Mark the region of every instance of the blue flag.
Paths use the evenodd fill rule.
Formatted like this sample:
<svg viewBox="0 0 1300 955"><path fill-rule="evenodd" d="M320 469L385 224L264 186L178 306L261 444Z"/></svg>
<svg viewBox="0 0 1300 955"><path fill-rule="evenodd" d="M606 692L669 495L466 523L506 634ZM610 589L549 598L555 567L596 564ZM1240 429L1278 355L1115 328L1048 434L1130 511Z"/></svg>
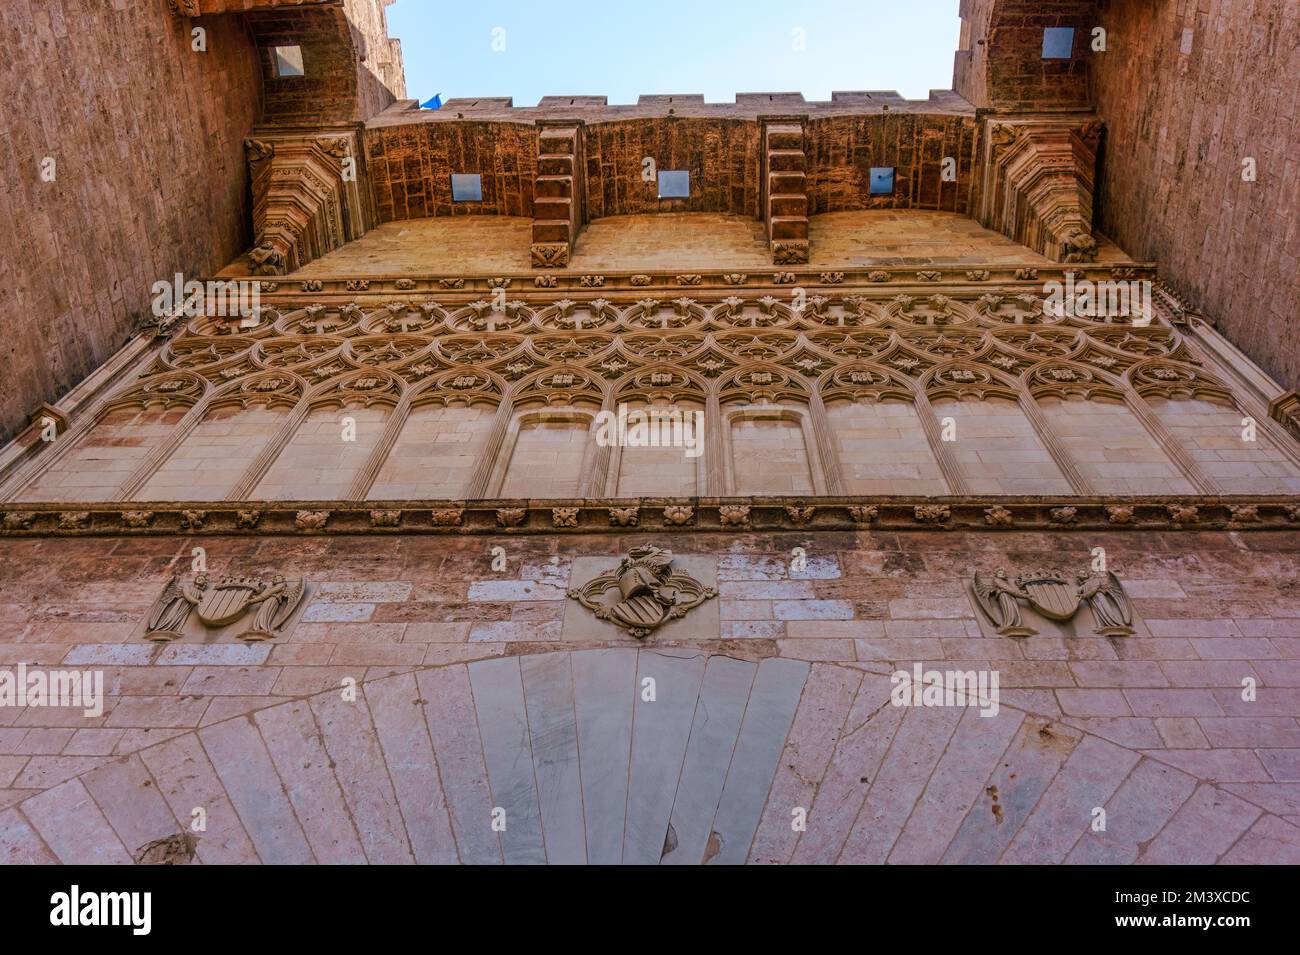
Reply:
<svg viewBox="0 0 1300 955"><path fill-rule="evenodd" d="M421 105L421 109L439 109L442 105L441 94L436 94L436 95Z"/></svg>

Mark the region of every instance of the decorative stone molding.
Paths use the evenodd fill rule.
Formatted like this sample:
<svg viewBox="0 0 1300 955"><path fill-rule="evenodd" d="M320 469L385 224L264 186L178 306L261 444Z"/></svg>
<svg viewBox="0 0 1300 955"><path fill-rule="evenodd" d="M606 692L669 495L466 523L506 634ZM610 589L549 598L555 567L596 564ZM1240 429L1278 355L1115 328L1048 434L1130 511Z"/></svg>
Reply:
<svg viewBox="0 0 1300 955"><path fill-rule="evenodd" d="M81 530L89 527L90 519L90 511L66 511L59 514L57 526L60 531L72 531Z"/></svg>
<svg viewBox="0 0 1300 955"><path fill-rule="evenodd" d="M1131 524L1134 519L1134 509L1130 506L1108 506L1106 509L1107 518L1110 523L1116 525L1124 525Z"/></svg>
<svg viewBox="0 0 1300 955"><path fill-rule="evenodd" d="M1279 422L1296 438L1300 441L1300 390L1293 389L1277 396L1269 402L1268 410L1270 417Z"/></svg>
<svg viewBox="0 0 1300 955"><path fill-rule="evenodd" d="M1257 505L1250 505L1243 504L1239 505L1229 505L1230 520L1235 523L1256 523L1260 521L1259 509Z"/></svg>
<svg viewBox="0 0 1300 955"><path fill-rule="evenodd" d="M925 524L945 524L951 520L951 508L947 505L933 504L915 505L913 512L917 522Z"/></svg>
<svg viewBox="0 0 1300 955"><path fill-rule="evenodd" d="M464 509L456 506L456 508L446 508L434 509L431 514L431 520L434 527L458 527L463 523Z"/></svg>
<svg viewBox="0 0 1300 955"><path fill-rule="evenodd" d="M552 523L555 528L577 528L578 522L580 511L578 507L557 507L552 509Z"/></svg>
<svg viewBox="0 0 1300 955"><path fill-rule="evenodd" d="M985 510L984 514L985 518L985 522L991 526L1010 526L1013 522L1014 518L1012 512L1004 507L998 506L994 506Z"/></svg>
<svg viewBox="0 0 1300 955"><path fill-rule="evenodd" d="M577 526L589 533L672 531L687 526L773 531L788 530L845 531L870 527L890 531L922 530L939 526L990 531L1004 527L1061 533L1104 530L1197 529L1233 527L1244 532L1293 531L1300 518L1300 507L1293 498L1260 496L1202 497L1171 506L1166 498L1075 498L1070 506L1075 518L1064 524L1055 513L1063 509L1032 498L963 495L939 503L923 498L889 498L866 506L853 498L819 497L813 505L803 498L754 497L743 503L719 499L696 499L691 504L646 500L639 504L596 498L574 503L531 501L509 507L500 502L319 502L319 509L303 510L301 504L205 504L202 528L193 527L187 514L195 508L177 505L151 505L152 520L125 525L119 505L107 504L96 510L70 511L66 505L27 505L5 513L22 516L0 521L0 537L191 535L197 531L211 535L259 533L267 536L306 534L364 535L376 531L371 512L401 515L391 529L404 534L474 533L491 535L504 527L542 534L553 532L555 510L577 511ZM662 511L663 522L647 524L638 518L649 503ZM1004 512L1011 514L1011 526L988 521L988 514ZM636 520L623 523L614 515L637 510ZM804 518L809 507L815 508L815 520Z"/></svg>
<svg viewBox="0 0 1300 955"><path fill-rule="evenodd" d="M17 512L7 512L4 516L2 525L4 530L9 531L22 531L30 529L35 518L35 515L29 512L15 511Z"/></svg>
<svg viewBox="0 0 1300 955"><path fill-rule="evenodd" d="M526 521L528 513L527 508L515 507L509 507L507 508L501 508L496 511L496 518L498 526L509 528L522 526Z"/></svg>
<svg viewBox="0 0 1300 955"><path fill-rule="evenodd" d="M1078 514L1078 508L1070 506L1052 508L1049 512L1049 516L1052 523L1064 525L1068 525L1074 523Z"/></svg>
<svg viewBox="0 0 1300 955"><path fill-rule="evenodd" d="M670 505L664 508L663 514L665 526L683 526L689 523L694 517L694 508L680 505Z"/></svg>
<svg viewBox="0 0 1300 955"><path fill-rule="evenodd" d="M331 510L299 510L295 516L295 525L299 530L310 531L319 531L325 528L331 516Z"/></svg>
<svg viewBox="0 0 1300 955"><path fill-rule="evenodd" d="M145 510L130 510L121 512L121 520L124 527L136 529L145 528L151 525L154 519L155 515L153 511Z"/></svg>
<svg viewBox="0 0 1300 955"><path fill-rule="evenodd" d="M535 243L531 246L530 253L533 268L562 268L568 265L570 254L570 247L563 243Z"/></svg>
<svg viewBox="0 0 1300 955"><path fill-rule="evenodd" d="M609 521L611 526L626 527L639 526L639 514L640 508L636 506L629 507L610 507L609 512Z"/></svg>
<svg viewBox="0 0 1300 955"><path fill-rule="evenodd" d="M402 513L400 509L376 509L370 511L371 524L375 527L397 527L400 525Z"/></svg>
<svg viewBox="0 0 1300 955"><path fill-rule="evenodd" d="M796 527L804 527L810 525L817 510L815 506L797 504L786 506L786 514L792 525Z"/></svg>
<svg viewBox="0 0 1300 955"><path fill-rule="evenodd" d="M359 132L338 132L326 136L267 132L261 138L244 141L253 191L253 226L257 241L248 255L254 274L279 275L291 272L365 234L375 221ZM345 176L345 163L351 171Z"/></svg>
<svg viewBox="0 0 1300 955"><path fill-rule="evenodd" d="M719 509L719 518L721 526L731 528L750 527L751 505L721 505Z"/></svg>
<svg viewBox="0 0 1300 955"><path fill-rule="evenodd" d="M1069 263L1095 262L1098 247L1093 235L1093 198L1100 124L1093 116L1080 119L1039 120L991 118L986 121L976 217L982 225L1000 232L1052 260Z"/></svg>
<svg viewBox="0 0 1300 955"><path fill-rule="evenodd" d="M879 507L875 505L852 505L846 508L846 509L852 521L856 524L869 524L878 518L879 514Z"/></svg>
<svg viewBox="0 0 1300 955"><path fill-rule="evenodd" d="M825 286L822 268L793 268L758 275L716 270L616 273L587 274L562 271L540 275L534 271L506 276L451 276L431 274L407 274L400 278L416 282L416 288L433 288L450 291L491 291L494 281L510 279L512 287L553 288L561 294L598 288L612 292L649 287L675 288L678 274L700 275L700 292L715 291L730 295L741 286L757 289L776 285ZM956 292L974 282L1011 283L1065 280L1066 272L1073 273L1076 280L1111 281L1113 267L1098 263L1062 263L1056 266L1026 267L1002 262L977 264L959 270L923 269L919 271L940 273L939 283L917 280L917 267L844 267L842 281L832 284L847 287L890 283L902 286L939 284ZM302 291L321 292L326 297L359 288L358 282L367 281L374 296L391 295L399 278L380 280L361 275L337 275L288 283L279 281L275 293L264 291L264 299L293 299ZM1134 278L1156 280L1155 266L1139 262L1129 267ZM988 278L968 278L968 273L981 274L987 272ZM548 279L544 286L535 285L540 276Z"/></svg>

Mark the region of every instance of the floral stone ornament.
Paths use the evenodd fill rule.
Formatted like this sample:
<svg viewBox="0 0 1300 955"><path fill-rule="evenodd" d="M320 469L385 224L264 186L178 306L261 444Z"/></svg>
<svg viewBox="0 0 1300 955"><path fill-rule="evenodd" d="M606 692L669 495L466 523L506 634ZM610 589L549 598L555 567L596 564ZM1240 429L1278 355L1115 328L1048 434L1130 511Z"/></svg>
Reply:
<svg viewBox="0 0 1300 955"><path fill-rule="evenodd" d="M600 619L609 621L625 629L635 638L642 639L668 621L683 617L693 608L717 596L717 589L703 585L688 573L674 568L672 552L648 544L631 549L616 568L597 575L583 586L569 590L567 594ZM617 591L617 599L611 603L602 599L611 591Z"/></svg>

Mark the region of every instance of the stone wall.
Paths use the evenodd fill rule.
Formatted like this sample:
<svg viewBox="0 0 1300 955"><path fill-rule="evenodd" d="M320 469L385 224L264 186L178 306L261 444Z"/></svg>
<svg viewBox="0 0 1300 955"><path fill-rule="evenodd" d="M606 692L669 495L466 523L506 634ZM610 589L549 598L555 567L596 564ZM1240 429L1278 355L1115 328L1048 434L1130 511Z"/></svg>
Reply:
<svg viewBox="0 0 1300 955"><path fill-rule="evenodd" d="M580 559L613 565L634 536L280 538L273 536L0 541L0 665L102 671L107 698L101 715L40 707L0 709L0 857L14 861L121 862L184 828L195 805L207 809L207 828L188 851L203 862L517 861L535 832L534 853L560 862L559 811L588 833L576 861L603 859L610 826L600 804L610 787L589 778L607 739L633 755L629 818L656 820L649 862L676 845L694 861L819 862L1300 862L1295 760L1300 752L1300 604L1292 584L1300 570L1294 533L1099 532L1009 533L935 531L900 533L659 534L645 537L717 577L718 596L688 614L677 637L636 642L603 623L594 635L566 622ZM797 705L784 710L763 775L747 786L749 823L738 841L723 823L730 800L721 778L747 747L699 764L719 775L702 823L674 790L681 754L667 777L640 775L655 764L618 720L605 717L594 735L581 720L590 697L634 703L632 674L658 677L657 715L685 712L682 739L659 728L654 751L685 743L700 674L716 666L772 670L775 657L791 668ZM1141 628L1134 636L989 636L966 591L971 572L1044 566L1085 567L1100 545L1128 591ZM171 573L187 575L200 546L213 576L280 572L315 585L300 622L274 641L247 645L228 638L156 644L140 639L140 623ZM529 707L533 754L540 759L557 745L536 723L540 672L558 669L575 680L585 793L543 788L544 819L538 824L533 781L511 789L499 735L502 678ZM890 704L891 672L914 667L999 673L999 711L989 720L964 707L905 708ZM731 723L705 675L710 731L746 734L738 714ZM488 820L504 797L513 823L499 841ZM600 670L631 653L626 689ZM1093 806L1107 808L1107 831L1092 832ZM806 832L791 829L792 807L808 809ZM1256 698L1243 701L1242 680L1256 681ZM493 548L501 547L505 566L492 570ZM339 689L356 680L355 705Z"/></svg>
<svg viewBox="0 0 1300 955"><path fill-rule="evenodd" d="M42 401L53 401L104 362L150 312L152 284L181 272L187 277L213 273L248 245L250 211L242 141L258 115L261 78L252 39L238 17L206 17L207 53L191 51L190 22L171 14L165 0L126 4L87 0L14 0L0 9L0 44L6 52L0 95L12 107L0 145L0 217L7 224L0 238L0 436L11 437ZM55 182L42 181L40 164L46 156L55 160Z"/></svg>
<svg viewBox="0 0 1300 955"><path fill-rule="evenodd" d="M1300 8L1286 0L1242 4L1225 0L1191 5L1170 0L1110 0L1099 19L1109 32L1111 50L1100 58L1094 81L1097 111L1106 124L1100 180L1099 227L1137 259L1158 261L1162 276L1219 324L1221 331L1288 388L1300 383L1300 328L1294 318L1300 303L1300 264L1296 253L1297 223L1300 219L1300 109L1297 105L1295 76L1300 68ZM1258 181L1242 181L1244 159L1256 160ZM1189 52L1181 52L1188 29Z"/></svg>
<svg viewBox="0 0 1300 955"><path fill-rule="evenodd" d="M1099 0L960 0L962 26L959 49L955 58L954 89L974 106L1002 111L1024 111L1086 108L1089 100L1089 74L1094 59L1090 45ZM1044 28L1073 27L1075 31L1072 59L1043 59Z"/></svg>

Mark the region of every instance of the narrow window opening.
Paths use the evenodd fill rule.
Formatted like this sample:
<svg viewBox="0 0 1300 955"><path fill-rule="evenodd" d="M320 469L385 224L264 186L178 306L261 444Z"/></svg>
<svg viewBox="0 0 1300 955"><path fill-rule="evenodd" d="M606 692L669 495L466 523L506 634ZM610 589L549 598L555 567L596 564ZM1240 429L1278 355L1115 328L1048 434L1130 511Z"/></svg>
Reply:
<svg viewBox="0 0 1300 955"><path fill-rule="evenodd" d="M1050 27L1044 29L1042 52L1042 59L1070 59L1072 55L1075 31L1073 27Z"/></svg>
<svg viewBox="0 0 1300 955"><path fill-rule="evenodd" d="M663 170L658 173L658 195L659 199L672 198L689 198L690 194L689 170Z"/></svg>
<svg viewBox="0 0 1300 955"><path fill-rule="evenodd" d="M477 174L451 174L452 198L454 202L461 202L482 201L481 176Z"/></svg>
<svg viewBox="0 0 1300 955"><path fill-rule="evenodd" d="M305 75L301 46L276 46L272 48L272 57L274 70L277 77L301 77Z"/></svg>

